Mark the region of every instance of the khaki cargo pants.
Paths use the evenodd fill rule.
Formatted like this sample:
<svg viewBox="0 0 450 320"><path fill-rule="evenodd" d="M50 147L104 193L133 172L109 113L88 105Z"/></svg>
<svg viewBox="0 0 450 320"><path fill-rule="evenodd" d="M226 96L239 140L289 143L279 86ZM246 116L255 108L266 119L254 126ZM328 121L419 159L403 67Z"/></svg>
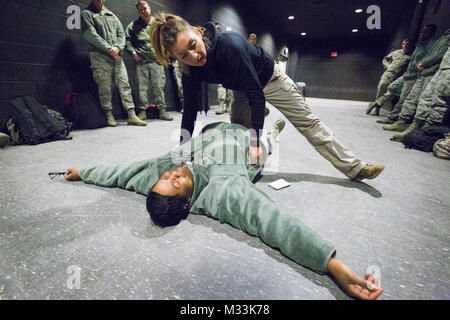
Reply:
<svg viewBox="0 0 450 320"><path fill-rule="evenodd" d="M304 98L297 88L294 82L275 65L272 77L264 89L265 99L282 113L319 153L333 165L337 169L349 178L354 179L365 165L363 161L357 159L353 153L337 141L332 131L317 117L311 113L311 111ZM240 124L248 128L251 128L251 110L249 104L249 100L246 94L240 91L233 91L234 98L232 103L231 112L231 122Z"/></svg>

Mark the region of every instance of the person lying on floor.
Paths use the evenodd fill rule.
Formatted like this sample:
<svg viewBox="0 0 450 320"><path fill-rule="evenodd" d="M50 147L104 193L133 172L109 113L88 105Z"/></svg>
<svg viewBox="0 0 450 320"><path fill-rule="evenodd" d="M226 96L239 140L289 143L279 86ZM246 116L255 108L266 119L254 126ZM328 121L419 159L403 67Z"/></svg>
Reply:
<svg viewBox="0 0 450 320"><path fill-rule="evenodd" d="M147 196L147 209L153 222L160 227L172 226L177 224L191 213L205 215L231 225L253 236L257 236L266 244L281 251L284 255L301 265L321 274L328 274L348 296L363 299L376 299L384 290L376 287L376 279L371 279L367 274L364 279L358 276L341 261L335 258L336 249L293 215L287 213L266 194L251 182L263 168L262 164L250 165L249 148L251 134L248 129L238 124L216 122L205 126L197 137L162 156L149 160L135 162L130 165L100 166L79 169L71 168L66 171L64 177L68 180L81 180L86 183L107 187L118 187L133 191ZM284 121L278 120L270 134L262 138L265 162L278 133L284 126Z"/></svg>

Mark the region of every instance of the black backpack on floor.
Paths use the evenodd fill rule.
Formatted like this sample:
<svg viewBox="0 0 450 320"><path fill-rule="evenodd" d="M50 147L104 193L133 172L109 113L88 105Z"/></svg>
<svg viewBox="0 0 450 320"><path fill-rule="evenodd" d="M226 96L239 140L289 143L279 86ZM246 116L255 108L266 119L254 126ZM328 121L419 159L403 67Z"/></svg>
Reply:
<svg viewBox="0 0 450 320"><path fill-rule="evenodd" d="M28 144L33 145L56 140L69 140L73 138L68 137L72 124L64 119L59 113L55 111L42 106L35 98L27 96L16 98L10 102L11 107L10 112L10 119L8 122L8 126L12 139L14 144Z"/></svg>
<svg viewBox="0 0 450 320"><path fill-rule="evenodd" d="M429 152L433 151L433 147L434 143L440 139L445 138L444 134L450 131L450 127L441 125L442 126L432 125L422 128L413 130L404 137L402 141L406 148L410 148L420 150L425 152Z"/></svg>
<svg viewBox="0 0 450 320"><path fill-rule="evenodd" d="M105 114L102 108L97 100L93 96L90 92L85 92L83 93L76 93L68 94L66 105L63 114L63 116L73 123L75 129L92 129L99 128L107 126L107 119Z"/></svg>

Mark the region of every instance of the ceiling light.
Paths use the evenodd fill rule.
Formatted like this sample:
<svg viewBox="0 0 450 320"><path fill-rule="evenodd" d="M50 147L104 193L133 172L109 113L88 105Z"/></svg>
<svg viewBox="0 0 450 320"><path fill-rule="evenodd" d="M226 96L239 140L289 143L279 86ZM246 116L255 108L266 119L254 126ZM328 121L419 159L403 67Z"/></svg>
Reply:
<svg viewBox="0 0 450 320"><path fill-rule="evenodd" d="M302 32L301 35L304 36L307 34L304 32Z"/></svg>
<svg viewBox="0 0 450 320"><path fill-rule="evenodd" d="M357 9L356 8L355 13L359 13L363 12L363 9Z"/></svg>
<svg viewBox="0 0 450 320"><path fill-rule="evenodd" d="M292 16L289 16L288 19L290 20L292 20L296 17Z"/></svg>
<svg viewBox="0 0 450 320"><path fill-rule="evenodd" d="M352 29L353 34L354 33L358 32L358 29Z"/></svg>

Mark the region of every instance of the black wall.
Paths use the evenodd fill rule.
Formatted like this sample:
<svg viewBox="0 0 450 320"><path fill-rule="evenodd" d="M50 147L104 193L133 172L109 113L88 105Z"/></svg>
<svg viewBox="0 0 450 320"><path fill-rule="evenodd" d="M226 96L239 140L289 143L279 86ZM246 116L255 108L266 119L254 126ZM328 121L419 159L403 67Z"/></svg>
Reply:
<svg viewBox="0 0 450 320"><path fill-rule="evenodd" d="M96 93L97 87L92 77L88 55L80 30L69 30L65 24L69 16L66 12L69 5L78 5L82 10L89 4L90 0L75 1L65 0L0 0L0 128L3 127L7 114L8 101L17 96L28 95L36 97L40 102L60 111L64 103L64 97L67 92L80 92L88 90ZM134 0L107 0L106 4L108 8L116 14L123 24L124 28L138 16ZM160 11L168 11L181 14L182 1L176 0L159 0L157 1L148 1L152 8L153 13ZM129 55L125 54L124 60L127 68L134 96L136 92L134 64ZM174 106L173 95L170 88L169 78L167 74L166 97L169 108ZM119 116L124 112L116 91L114 99L114 113Z"/></svg>
<svg viewBox="0 0 450 320"><path fill-rule="evenodd" d="M428 2L425 11L422 25L431 24L436 24L437 26L436 36L439 37L443 35L446 30L450 28L450 1L446 0L428 0Z"/></svg>
<svg viewBox="0 0 450 320"><path fill-rule="evenodd" d="M295 81L301 81L306 83L306 95L313 97L368 101L372 101L375 97L378 83L383 71L381 62L384 56L392 50L401 48L402 39L409 36L411 25L411 21L416 9L414 2L405 3L404 11L399 12L395 30L388 34L374 30L371 36L360 36L353 34L348 37L339 39L332 39L328 38L290 41L290 56L287 67L287 73ZM337 57L331 57L331 52L337 52ZM417 24L421 23L423 14Z"/></svg>
<svg viewBox="0 0 450 320"><path fill-rule="evenodd" d="M306 82L306 95L312 97L370 101L375 97L377 85L382 73L381 59L388 53L388 39L382 37L374 39L349 39L317 40L304 41L293 50L289 59L287 73L296 81ZM337 57L331 57L331 52L337 52ZM296 58L296 66L291 68Z"/></svg>
<svg viewBox="0 0 450 320"><path fill-rule="evenodd" d="M250 33L254 33L258 36L258 40L257 44L262 47L276 58L280 49L288 43L288 39L278 30L270 24L264 22L265 20L260 17L267 13L260 12L253 7L248 5L245 1L228 0L228 1L219 0L217 1L211 1L210 13L211 12L210 20L221 23L225 28L228 27L233 31L238 33L247 38ZM211 105L217 104L217 85L209 85L209 101Z"/></svg>

